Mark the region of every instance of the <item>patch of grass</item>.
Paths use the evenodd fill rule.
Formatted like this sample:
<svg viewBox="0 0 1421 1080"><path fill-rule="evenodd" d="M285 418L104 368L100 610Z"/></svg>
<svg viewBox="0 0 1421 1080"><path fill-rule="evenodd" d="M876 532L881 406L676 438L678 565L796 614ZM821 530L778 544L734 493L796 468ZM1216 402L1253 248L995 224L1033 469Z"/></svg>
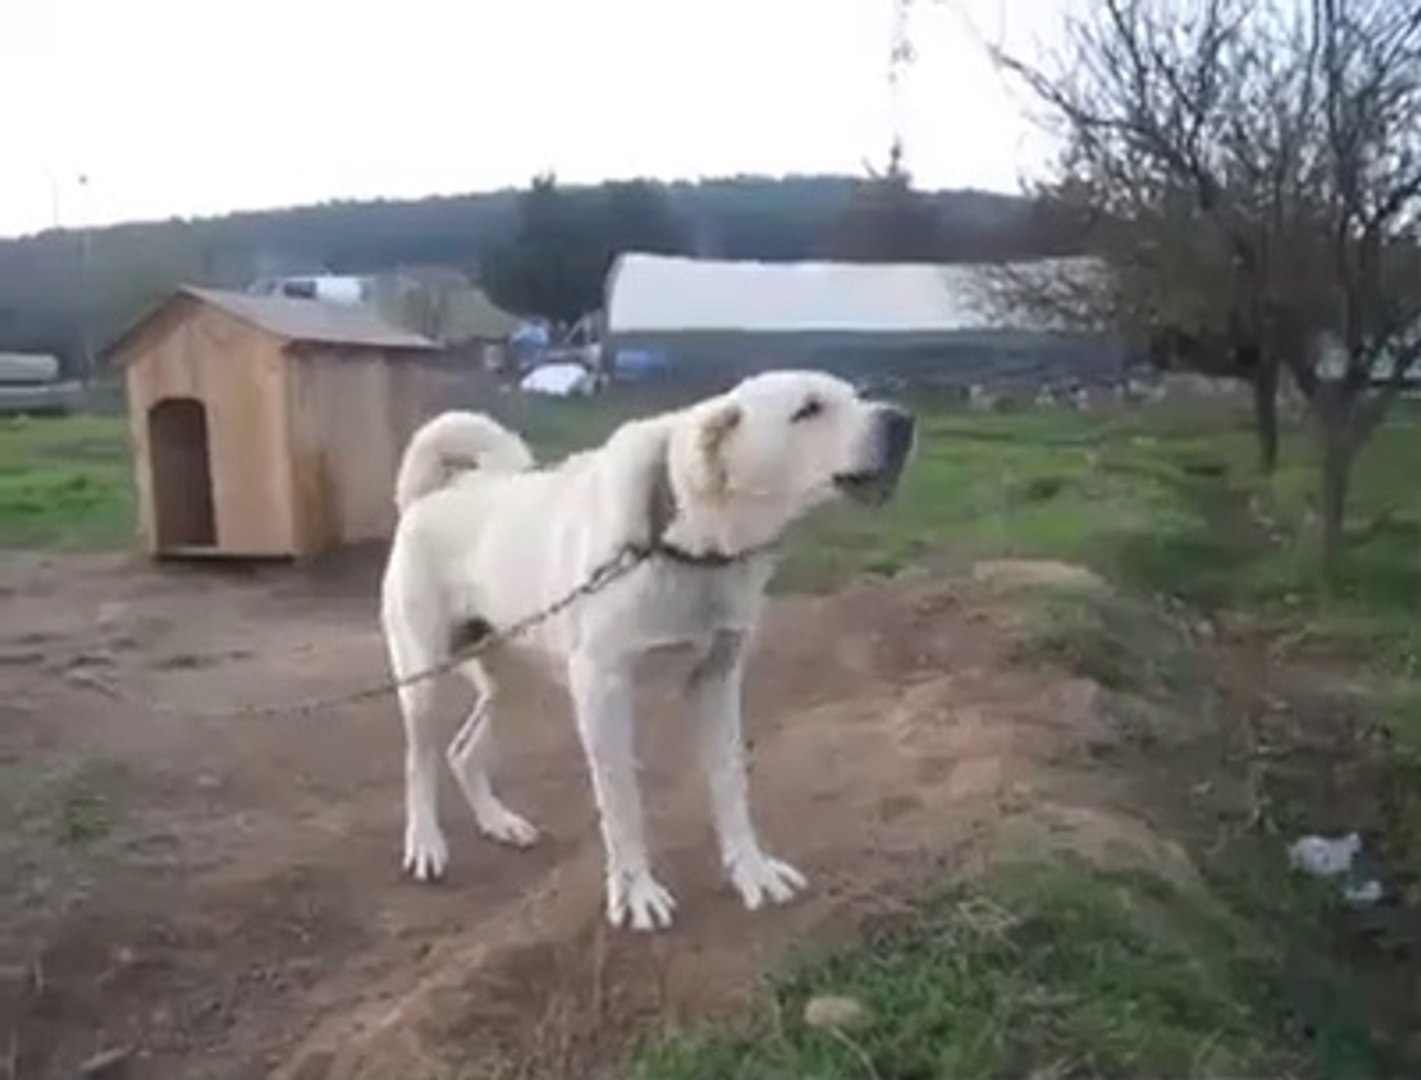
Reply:
<svg viewBox="0 0 1421 1080"><path fill-rule="evenodd" d="M779 585L795 586L933 558L1040 557L1083 563L1113 581L1145 594L1163 594L1205 609L1243 609L1290 624L1308 623L1316 640L1334 639L1371 663L1421 669L1421 621L1415 618L1415 598L1421 594L1421 494L1413 481L1415 448L1421 445L1421 412L1403 409L1377 433L1358 465L1350 511L1349 552L1341 577L1328 579L1316 558L1316 465L1311 439L1304 429L1288 430L1277 475L1267 480L1256 474L1253 437L1247 423L1227 411L1146 411L1104 416L1052 411L1001 416L924 412L920 448L895 501L878 514L842 508L815 517L794 535Z"/></svg>
<svg viewBox="0 0 1421 1080"><path fill-rule="evenodd" d="M1412 681L1393 689L1391 693L1375 693L1368 704L1380 721L1371 728L1369 742L1376 768L1380 811L1384 823L1383 837L1390 870L1398 887L1414 906L1421 908L1421 682Z"/></svg>
<svg viewBox="0 0 1421 1080"><path fill-rule="evenodd" d="M1186 629L1154 602L1106 592L1075 591L1059 593L1047 592L1040 596L1039 624L1018 647L1018 660L1050 662L1090 679L1107 689L1177 703L1192 699L1209 680L1191 646Z"/></svg>
<svg viewBox="0 0 1421 1080"><path fill-rule="evenodd" d="M105 549L126 545L133 534L134 508L126 429L120 417L85 417L0 419L0 548Z"/></svg>
<svg viewBox="0 0 1421 1080"><path fill-rule="evenodd" d="M100 792L87 787L72 785L61 793L56 810L55 829L59 842L69 844L85 844L105 839L111 833L113 823L107 798Z"/></svg>
<svg viewBox="0 0 1421 1080"><path fill-rule="evenodd" d="M101 759L29 758L22 763L0 763L0 815L8 824L0 838L0 879L8 861L26 852L45 851L80 857L110 837L118 823L123 776L121 768Z"/></svg>
<svg viewBox="0 0 1421 1080"><path fill-rule="evenodd" d="M973 885L952 890L926 903L912 918L870 931L850 950L802 961L774 985L767 1015L740 1031L672 1036L646 1050L633 1074L641 1080L729 1080L760 1077L891 1078L1061 1077L1375 1075L1369 1033L1346 1009L1324 1019L1315 1054L1299 1041L1289 997L1276 993L1281 940L1258 925L1238 919L1211 901L1143 873L1106 872L1068 861L1004 866ZM846 995L858 1001L868 1013L862 1028L841 1033L811 1029L802 1020L805 1001L817 994Z"/></svg>

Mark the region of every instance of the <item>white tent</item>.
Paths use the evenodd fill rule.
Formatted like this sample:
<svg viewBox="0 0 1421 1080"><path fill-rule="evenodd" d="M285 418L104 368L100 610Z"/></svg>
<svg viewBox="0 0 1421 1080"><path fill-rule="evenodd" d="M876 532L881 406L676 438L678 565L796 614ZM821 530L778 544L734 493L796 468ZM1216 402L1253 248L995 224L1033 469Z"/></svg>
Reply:
<svg viewBox="0 0 1421 1080"><path fill-rule="evenodd" d="M942 335L1000 328L1002 319L986 298L992 270L984 265L868 264L833 262L778 263L705 260L629 252L619 258L609 277L607 291L607 323L610 336L691 332ZM1087 260L1047 260L1022 266L1034 273L1079 273Z"/></svg>
<svg viewBox="0 0 1421 1080"><path fill-rule="evenodd" d="M619 257L608 278L605 305L608 346L614 372L622 369L619 357L644 353L662 358L656 370L719 387L735 377L772 367L811 367L835 372L868 385L910 383L953 385L1113 380L1127 360L1119 347L1027 313L1005 310L999 272L1030 279L1061 277L1067 295L1090 282L1078 276L1098 269L1091 259L1043 260L1009 265L862 264L825 262L776 263L708 260L630 253Z"/></svg>
<svg viewBox="0 0 1421 1080"><path fill-rule="evenodd" d="M945 287L941 269L926 265L868 265L824 262L780 263L705 260L629 253L619 259L609 279L607 303L608 330L612 335L688 331L773 333L778 332L929 332L956 329L971 316Z"/></svg>

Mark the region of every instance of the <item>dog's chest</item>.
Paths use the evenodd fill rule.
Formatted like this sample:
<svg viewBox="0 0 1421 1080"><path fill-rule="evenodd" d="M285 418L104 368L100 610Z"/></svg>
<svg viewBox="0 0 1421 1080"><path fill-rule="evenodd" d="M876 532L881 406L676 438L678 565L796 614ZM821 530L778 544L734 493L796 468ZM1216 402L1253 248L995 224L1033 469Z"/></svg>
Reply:
<svg viewBox="0 0 1421 1080"><path fill-rule="evenodd" d="M723 568L682 567L675 564L656 568L639 597L637 621L649 643L662 644L698 643L718 630L750 628L756 620L767 574L755 565L739 565Z"/></svg>

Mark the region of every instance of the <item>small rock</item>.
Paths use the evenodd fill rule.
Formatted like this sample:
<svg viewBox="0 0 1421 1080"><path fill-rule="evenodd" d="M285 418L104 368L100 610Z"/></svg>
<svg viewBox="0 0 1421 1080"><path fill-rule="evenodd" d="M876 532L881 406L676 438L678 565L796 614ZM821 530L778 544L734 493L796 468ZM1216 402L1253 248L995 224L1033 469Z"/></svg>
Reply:
<svg viewBox="0 0 1421 1080"><path fill-rule="evenodd" d="M813 997L807 1002L804 1011L804 1021L809 1027L821 1030L849 1031L862 1027L868 1018L867 1012L860 1002L851 997L826 995Z"/></svg>
<svg viewBox="0 0 1421 1080"><path fill-rule="evenodd" d="M317 1051L302 1059L293 1074L295 1080L327 1080L335 1063L335 1055L329 1051Z"/></svg>
<svg viewBox="0 0 1421 1080"><path fill-rule="evenodd" d="M122 621L128 615L128 605L121 602L107 602L99 606L96 615L96 622L100 627L108 628Z"/></svg>
<svg viewBox="0 0 1421 1080"><path fill-rule="evenodd" d="M101 1078L101 1080L112 1080L125 1074L127 1064L133 1053L131 1047L120 1047L99 1052L80 1064L77 1072L78 1076L86 1078Z"/></svg>
<svg viewBox="0 0 1421 1080"><path fill-rule="evenodd" d="M187 652L180 652L155 659L149 666L154 670L163 671L171 671L194 670L213 666L214 662L212 658L203 654Z"/></svg>

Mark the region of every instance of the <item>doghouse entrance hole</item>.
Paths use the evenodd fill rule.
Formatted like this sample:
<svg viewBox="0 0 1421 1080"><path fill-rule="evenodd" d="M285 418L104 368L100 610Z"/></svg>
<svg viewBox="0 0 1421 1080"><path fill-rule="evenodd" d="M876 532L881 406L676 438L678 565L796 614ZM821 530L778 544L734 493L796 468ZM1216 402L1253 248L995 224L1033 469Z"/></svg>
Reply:
<svg viewBox="0 0 1421 1080"><path fill-rule="evenodd" d="M156 521L158 546L163 549L210 547L216 544L216 534L206 408L200 400L185 397L163 399L151 407L148 419L152 477L152 492Z"/></svg>

